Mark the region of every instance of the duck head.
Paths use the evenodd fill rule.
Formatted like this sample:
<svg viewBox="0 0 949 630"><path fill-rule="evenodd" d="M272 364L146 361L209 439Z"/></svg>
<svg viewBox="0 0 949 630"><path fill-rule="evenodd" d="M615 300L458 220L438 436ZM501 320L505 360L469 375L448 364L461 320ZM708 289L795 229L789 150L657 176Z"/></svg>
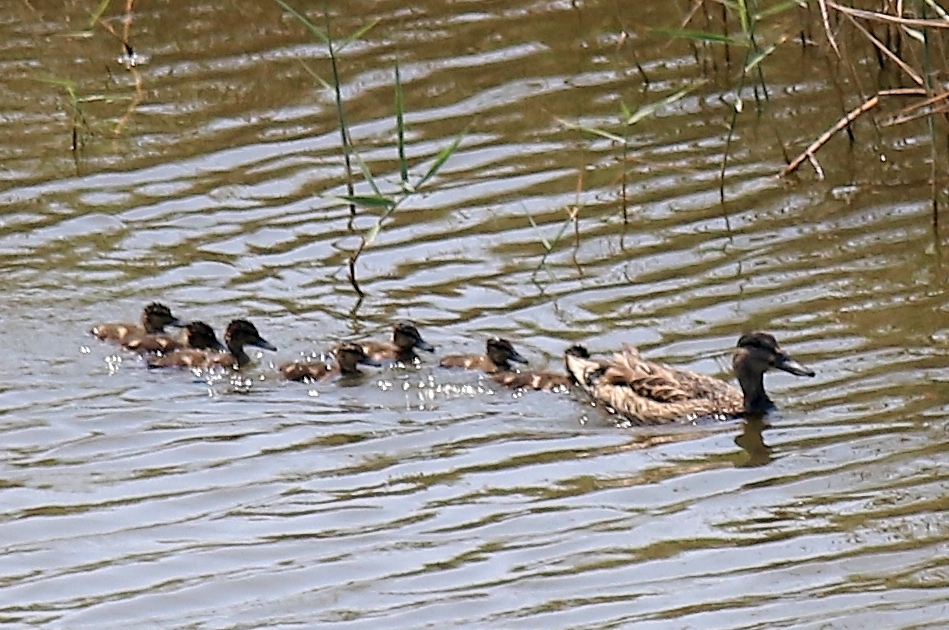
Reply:
<svg viewBox="0 0 949 630"><path fill-rule="evenodd" d="M172 314L170 308L163 304L154 302L147 305L143 310L141 322L146 332L151 333L163 332L166 326L179 327L185 326L179 319Z"/></svg>
<svg viewBox="0 0 949 630"><path fill-rule="evenodd" d="M423 340L416 326L410 322L402 321L393 325L393 343L402 351L407 351L416 348L428 352L434 352L436 348Z"/></svg>
<svg viewBox="0 0 949 630"><path fill-rule="evenodd" d="M815 377L815 372L803 365L782 349L772 335L758 330L741 336L733 360L733 367L744 394L744 406L746 412L763 412L773 407L773 403L764 391L763 376L769 369L778 369L797 376Z"/></svg>
<svg viewBox="0 0 949 630"><path fill-rule="evenodd" d="M486 353L489 359L498 367L508 367L510 362L522 364L528 364L528 360L518 353L510 342L506 339L495 337L487 341L486 346Z"/></svg>
<svg viewBox="0 0 949 630"><path fill-rule="evenodd" d="M204 322L198 321L192 321L185 326L185 339L188 346L197 349L211 349L223 352L227 351L227 347L219 341L211 327Z"/></svg>
<svg viewBox="0 0 949 630"><path fill-rule="evenodd" d="M245 346L253 346L272 351L277 351L277 348L261 337L255 326L249 321L242 319L238 319L232 321L227 328L224 337L227 349L236 354L235 350L239 350Z"/></svg>

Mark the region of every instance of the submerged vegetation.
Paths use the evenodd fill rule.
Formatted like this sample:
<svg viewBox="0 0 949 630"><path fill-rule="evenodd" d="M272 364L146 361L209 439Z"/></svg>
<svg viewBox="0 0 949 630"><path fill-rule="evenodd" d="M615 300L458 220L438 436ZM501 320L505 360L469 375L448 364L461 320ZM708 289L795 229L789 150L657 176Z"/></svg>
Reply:
<svg viewBox="0 0 949 630"><path fill-rule="evenodd" d="M947 141L946 112L949 107L949 91L945 83L949 69L949 13L933 0L908 3L892 0L871 3L855 2L848 6L829 0L790 0L774 2L701 0L689 4L679 24L673 28L637 23L634 34L650 40L686 41L703 76L661 100L649 97L649 77L632 55L642 83L644 103L635 110L620 98L619 126L598 126L564 122L566 126L619 144L626 165L629 128L666 105L672 105L714 81L721 98L730 105L725 144L720 167L720 196L724 200L730 153L742 116L755 116L755 124L770 123L783 151L786 165L778 174L784 178L796 173L805 162L821 180L826 172L817 155L830 140L845 131L850 144L862 142L858 133L866 129L871 144L879 141L886 128L924 120L930 147L929 173L934 223L944 190L938 183L949 169L945 148ZM774 87L768 81L768 60L779 55L805 56L804 62L834 87L839 105L838 114L825 122L815 117L812 138L782 138L780 120L769 120L768 101ZM632 48L634 36L624 30L617 46L618 55ZM623 214L628 213L623 172Z"/></svg>
<svg viewBox="0 0 949 630"><path fill-rule="evenodd" d="M685 25L702 19L706 27L698 35L679 33L684 37L710 44L716 41L711 34L722 35L717 41L726 47L726 61L729 46L743 45L745 52L735 85L733 115L729 128L730 141L737 116L741 113L744 88L750 84L759 112L769 92L765 71L768 57L787 52L797 55L796 47L817 49L815 71L824 70L825 77L837 92L840 105L839 118L826 129L815 130L814 140L781 170L781 176L791 175L806 161L811 165L819 178L824 178L824 170L817 158L818 151L838 132L846 129L851 142L857 142L852 125L858 119L866 119L878 135L881 129L925 117L930 133L932 156L932 181L936 181L937 151L942 142L937 132L937 116L945 115L948 92L935 78L947 76L946 33L949 28L949 15L932 0L912 3L912 7L890 0L878 3L866 3L871 11L826 0L799 1L772 3L746 2L714 4L708 1L701 3L701 12L693 11L684 20ZM899 109L887 111L888 119L880 121L866 115L878 110L885 101L895 97L909 103ZM711 50L695 46L693 50L700 61ZM728 36L736 24L741 29L738 36ZM876 71L868 70L867 60L875 61ZM727 161L727 151L721 168L724 174ZM788 13L794 20L781 20Z"/></svg>

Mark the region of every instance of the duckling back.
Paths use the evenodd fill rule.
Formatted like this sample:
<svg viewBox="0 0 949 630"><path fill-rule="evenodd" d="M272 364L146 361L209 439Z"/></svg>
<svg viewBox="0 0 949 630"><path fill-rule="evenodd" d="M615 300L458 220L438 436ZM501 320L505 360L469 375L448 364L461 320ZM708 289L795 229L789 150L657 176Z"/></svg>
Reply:
<svg viewBox="0 0 949 630"><path fill-rule="evenodd" d="M199 321L192 321L185 326L183 336L179 338L163 333L156 333L137 335L127 341L122 345L127 349L141 354L152 353L167 353L186 348L201 350L207 350L226 351L227 349L218 339L212 328L206 323Z"/></svg>
<svg viewBox="0 0 949 630"><path fill-rule="evenodd" d="M527 389L540 391L563 390L568 389L574 382L571 376L548 371L532 371L512 372L498 372L491 377L494 381L506 387L514 389Z"/></svg>
<svg viewBox="0 0 949 630"><path fill-rule="evenodd" d="M148 367L155 368L174 367L196 369L208 369L216 367L238 370L244 365L231 352L222 352L189 348L181 348L164 354L152 355L147 360Z"/></svg>
<svg viewBox="0 0 949 630"><path fill-rule="evenodd" d="M472 354L473 355L449 355L442 358L439 363L440 367L451 368L462 368L472 370L479 370L488 373L493 373L498 371L498 367L485 356Z"/></svg>
<svg viewBox="0 0 949 630"><path fill-rule="evenodd" d="M334 366L322 361L295 361L281 365L278 369L281 375L284 379L297 382L316 381L320 381L327 380L332 377L338 372Z"/></svg>

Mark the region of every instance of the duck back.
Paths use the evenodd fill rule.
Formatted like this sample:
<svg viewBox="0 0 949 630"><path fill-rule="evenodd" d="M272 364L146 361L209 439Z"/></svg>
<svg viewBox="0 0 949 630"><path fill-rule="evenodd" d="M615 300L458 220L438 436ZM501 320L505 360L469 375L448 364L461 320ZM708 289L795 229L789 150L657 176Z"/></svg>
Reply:
<svg viewBox="0 0 949 630"><path fill-rule="evenodd" d="M691 372L644 360L635 348L625 346L608 360L599 360L568 353L565 357L566 367L579 386L593 399L609 407L623 417L641 424L659 424L692 420L705 417L737 417L743 414L743 397L741 392L723 381Z"/></svg>

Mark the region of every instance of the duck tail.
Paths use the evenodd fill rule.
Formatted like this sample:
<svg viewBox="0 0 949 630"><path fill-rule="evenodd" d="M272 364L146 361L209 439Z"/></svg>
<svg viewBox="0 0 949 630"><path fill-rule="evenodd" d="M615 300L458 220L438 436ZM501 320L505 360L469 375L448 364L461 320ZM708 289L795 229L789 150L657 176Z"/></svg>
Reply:
<svg viewBox="0 0 949 630"><path fill-rule="evenodd" d="M602 366L597 362L590 359L590 354L586 348L580 345L574 345L567 349L564 356L565 366L567 372L581 387L586 388L590 385Z"/></svg>

